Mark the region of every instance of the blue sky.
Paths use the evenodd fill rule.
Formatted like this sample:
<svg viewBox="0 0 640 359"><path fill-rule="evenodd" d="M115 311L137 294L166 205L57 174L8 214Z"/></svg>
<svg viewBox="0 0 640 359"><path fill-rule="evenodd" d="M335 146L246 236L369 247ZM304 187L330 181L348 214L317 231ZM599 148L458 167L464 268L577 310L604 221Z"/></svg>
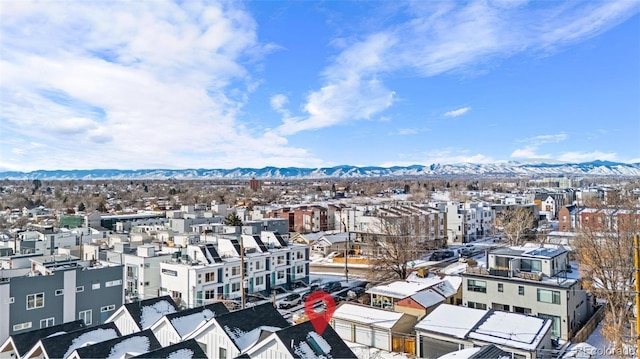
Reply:
<svg viewBox="0 0 640 359"><path fill-rule="evenodd" d="M488 163L510 161L583 162L597 159L633 163L640 161L640 1L426 1L408 2L374 1L257 1L253 2L143 1L49 1L39 2L8 0L0 7L0 170L73 169L109 168L128 169L156 168L315 167L340 165L379 166L443 163Z"/></svg>

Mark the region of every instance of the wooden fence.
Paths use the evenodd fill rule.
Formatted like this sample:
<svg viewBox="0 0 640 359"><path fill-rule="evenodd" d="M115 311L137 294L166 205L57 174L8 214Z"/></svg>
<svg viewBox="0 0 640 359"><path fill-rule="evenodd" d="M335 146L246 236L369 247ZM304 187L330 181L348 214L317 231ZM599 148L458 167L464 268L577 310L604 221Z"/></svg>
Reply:
<svg viewBox="0 0 640 359"><path fill-rule="evenodd" d="M604 317L605 313L605 305L601 305L583 327L576 333L572 339L572 342L576 343L585 342L588 338L594 331L597 327L600 322Z"/></svg>

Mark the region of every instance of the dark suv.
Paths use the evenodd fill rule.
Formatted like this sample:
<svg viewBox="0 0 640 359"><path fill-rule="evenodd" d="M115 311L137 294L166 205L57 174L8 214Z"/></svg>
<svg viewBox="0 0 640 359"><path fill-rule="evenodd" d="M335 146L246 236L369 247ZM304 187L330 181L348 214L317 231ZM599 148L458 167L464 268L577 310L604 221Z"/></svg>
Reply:
<svg viewBox="0 0 640 359"><path fill-rule="evenodd" d="M338 291L342 289L342 287L341 282L337 281L333 281L326 283L322 288L323 291L330 293Z"/></svg>

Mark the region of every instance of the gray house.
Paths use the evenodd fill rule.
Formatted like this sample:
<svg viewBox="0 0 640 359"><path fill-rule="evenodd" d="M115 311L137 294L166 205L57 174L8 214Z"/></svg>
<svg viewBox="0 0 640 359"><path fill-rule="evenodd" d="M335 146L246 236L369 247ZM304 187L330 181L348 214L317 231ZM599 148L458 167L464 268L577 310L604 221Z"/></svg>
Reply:
<svg viewBox="0 0 640 359"><path fill-rule="evenodd" d="M52 255L31 257L29 267L5 269L0 272L0 331L0 343L12 335L34 329L43 328L80 319L87 325L103 324L110 314L123 304L124 293L122 283L122 266L93 261L81 261L78 257L56 255Z"/></svg>

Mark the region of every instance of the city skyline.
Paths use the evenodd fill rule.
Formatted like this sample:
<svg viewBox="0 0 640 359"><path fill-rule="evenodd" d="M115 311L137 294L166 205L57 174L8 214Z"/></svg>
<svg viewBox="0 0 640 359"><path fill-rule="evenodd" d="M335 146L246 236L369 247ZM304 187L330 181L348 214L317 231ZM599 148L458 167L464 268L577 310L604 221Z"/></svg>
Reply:
<svg viewBox="0 0 640 359"><path fill-rule="evenodd" d="M640 163L640 1L627 0L595 2L540 2L510 1L451 2L228 2L53 2L3 1L0 44L2 67L0 78L0 171L88 169L200 168L327 167L346 164L357 166L392 166L519 161L562 162L614 161L628 163Z"/></svg>

